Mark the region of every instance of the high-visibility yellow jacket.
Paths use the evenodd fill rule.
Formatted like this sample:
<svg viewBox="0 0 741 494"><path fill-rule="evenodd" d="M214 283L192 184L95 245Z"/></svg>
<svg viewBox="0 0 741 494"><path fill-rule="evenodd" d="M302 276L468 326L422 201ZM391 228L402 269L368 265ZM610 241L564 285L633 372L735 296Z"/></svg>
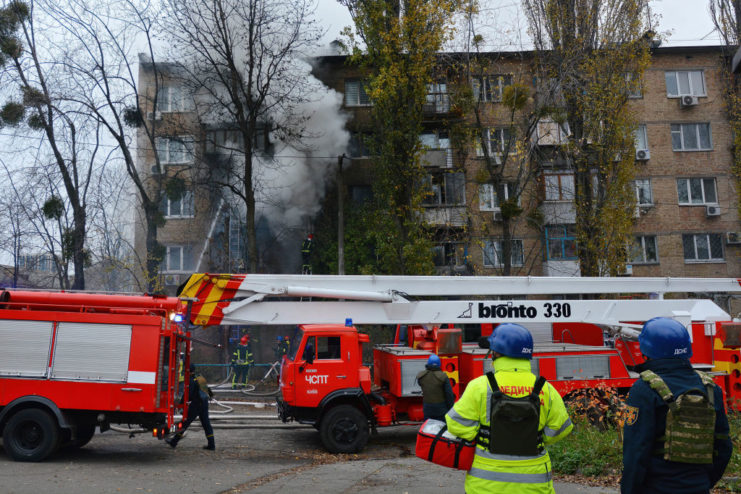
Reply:
<svg viewBox="0 0 741 494"><path fill-rule="evenodd" d="M554 493L550 458L544 447L542 454L531 457L492 454L485 445L477 445L473 465L466 475L465 488L467 494L501 492L511 492L519 494L534 493ZM487 376L482 376L470 381L464 393L446 415L448 430L457 436L469 440L475 439L480 428L489 428L492 391ZM561 397L552 385L546 382L540 394L541 399L539 428L545 445L555 443L568 435L573 427ZM520 397L529 395L537 378L531 371L529 360L500 357L494 360L495 377L502 392L513 397Z"/></svg>

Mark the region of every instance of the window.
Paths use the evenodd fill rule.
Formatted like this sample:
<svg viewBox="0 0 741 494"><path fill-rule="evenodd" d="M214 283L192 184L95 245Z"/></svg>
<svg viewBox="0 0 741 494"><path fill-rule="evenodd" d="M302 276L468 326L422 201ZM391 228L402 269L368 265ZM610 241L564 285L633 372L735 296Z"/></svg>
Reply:
<svg viewBox="0 0 741 494"><path fill-rule="evenodd" d="M692 205L717 204L717 198L715 180L714 178L681 178L677 180L678 201L680 205Z"/></svg>
<svg viewBox="0 0 741 494"><path fill-rule="evenodd" d="M165 258L163 259L162 266L162 272L189 272L194 270L194 256L193 247L189 246L167 246Z"/></svg>
<svg viewBox="0 0 741 494"><path fill-rule="evenodd" d="M635 99L642 98L642 82L636 73L628 72L625 74L626 88L627 94L629 99Z"/></svg>
<svg viewBox="0 0 741 494"><path fill-rule="evenodd" d="M653 204L652 197L652 191L650 179L639 179L634 182L636 194L637 204L640 206L649 206Z"/></svg>
<svg viewBox="0 0 741 494"><path fill-rule="evenodd" d="M512 75L492 75L472 79L472 85L474 96L474 100L478 102L497 102L501 101L504 87L512 84Z"/></svg>
<svg viewBox="0 0 741 494"><path fill-rule="evenodd" d="M691 124L672 124L671 128L672 146L674 151L684 151L707 150L711 150L712 148L710 129L710 123L693 123Z"/></svg>
<svg viewBox="0 0 741 494"><path fill-rule="evenodd" d="M573 226L547 226L545 231L546 237L546 248L548 260L573 260L577 259L577 243Z"/></svg>
<svg viewBox="0 0 741 494"><path fill-rule="evenodd" d="M184 137L162 138L157 138L155 142L156 146L156 151L160 161L163 164L181 164L192 163L194 156L194 140L192 136L182 136Z"/></svg>
<svg viewBox="0 0 741 494"><path fill-rule="evenodd" d="M635 236L630 251L630 262L635 264L658 263L658 257L657 240L656 236Z"/></svg>
<svg viewBox="0 0 741 494"><path fill-rule="evenodd" d="M429 113L447 113L450 109L449 95L447 91L447 84L443 82L439 83L427 84L427 88L426 101L424 105L423 111Z"/></svg>
<svg viewBox="0 0 741 494"><path fill-rule="evenodd" d="M38 255L19 255L17 259L18 268L30 271L39 271L50 272L54 270L55 264L53 257L49 254L40 254Z"/></svg>
<svg viewBox="0 0 741 494"><path fill-rule="evenodd" d="M427 194L423 202L424 205L431 206L444 206L463 205L465 202L465 180L463 172L456 172L454 173L439 173L428 175L426 182Z"/></svg>
<svg viewBox="0 0 741 494"><path fill-rule="evenodd" d="M359 158L366 157L370 156L370 152L369 148L367 144L369 142L370 136L366 134L356 132L350 133L349 149L349 153L351 158Z"/></svg>
<svg viewBox="0 0 741 494"><path fill-rule="evenodd" d="M573 201L575 188L574 175L572 174L544 174L545 190L545 201Z"/></svg>
<svg viewBox="0 0 741 494"><path fill-rule="evenodd" d="M176 217L194 217L194 206L193 191L184 191L182 195L179 199L173 200L168 197L163 198L162 205L162 211L165 217L173 218Z"/></svg>
<svg viewBox="0 0 741 494"><path fill-rule="evenodd" d="M353 202L358 204L362 204L368 202L372 197L372 187L367 185L358 185L354 186L350 186L350 196Z"/></svg>
<svg viewBox="0 0 741 494"><path fill-rule="evenodd" d="M341 337L337 336L331 337L311 337L308 341L315 340L316 356L316 360L341 359Z"/></svg>
<svg viewBox="0 0 741 494"><path fill-rule="evenodd" d="M634 133L634 141L636 150L648 150L647 132L645 124L640 124Z"/></svg>
<svg viewBox="0 0 741 494"><path fill-rule="evenodd" d="M433 264L438 267L455 266L465 266L465 255L463 245L455 242L441 242L432 247L433 255Z"/></svg>
<svg viewBox="0 0 741 494"><path fill-rule="evenodd" d="M514 196L514 183L506 183L500 185L498 193L495 189L493 184L479 184L479 207L480 211L496 211L500 210L500 197L502 197L505 201Z"/></svg>
<svg viewBox="0 0 741 494"><path fill-rule="evenodd" d="M701 96L706 96L703 70L693 70L691 71L669 71L665 72L665 76L667 92L667 97L679 97L684 95Z"/></svg>
<svg viewBox="0 0 741 494"><path fill-rule="evenodd" d="M503 265L502 258L502 240L487 240L484 242L483 255L483 263L485 267L500 267ZM511 266L521 266L524 264L523 245L522 240L516 239L511 240Z"/></svg>
<svg viewBox="0 0 741 494"><path fill-rule="evenodd" d="M345 106L370 106L370 101L365 89L365 82L360 80L345 80Z"/></svg>
<svg viewBox="0 0 741 494"><path fill-rule="evenodd" d="M682 236L684 255L685 262L698 262L719 261L723 261L723 251L721 234L711 234L687 234Z"/></svg>
<svg viewBox="0 0 741 494"><path fill-rule="evenodd" d="M489 129L482 129L483 137L483 141L488 148L488 153L490 154L503 153L512 143L512 137L509 128L491 128ZM477 156L484 156L484 152L481 146L477 144Z"/></svg>
<svg viewBox="0 0 741 494"><path fill-rule="evenodd" d="M160 112L171 112L192 111L194 107L193 100L188 90L183 87L175 85L166 85L159 88L157 92L157 101L156 110Z"/></svg>
<svg viewBox="0 0 741 494"><path fill-rule="evenodd" d="M228 235L229 261L234 270L240 272L244 271L244 254L245 248L244 243L244 239L246 235L246 226L240 219L239 211L229 211Z"/></svg>

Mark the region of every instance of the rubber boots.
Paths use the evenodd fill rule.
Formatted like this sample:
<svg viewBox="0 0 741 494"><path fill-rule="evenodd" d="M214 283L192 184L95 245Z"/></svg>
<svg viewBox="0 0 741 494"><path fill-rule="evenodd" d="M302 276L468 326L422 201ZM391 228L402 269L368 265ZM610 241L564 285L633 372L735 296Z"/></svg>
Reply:
<svg viewBox="0 0 741 494"><path fill-rule="evenodd" d="M165 439L165 443L166 442L174 449L177 445L182 436L180 433L177 433L171 437Z"/></svg>
<svg viewBox="0 0 741 494"><path fill-rule="evenodd" d="M203 449L210 450L215 450L215 445L214 436L212 435L207 437L208 444L207 445L203 447Z"/></svg>

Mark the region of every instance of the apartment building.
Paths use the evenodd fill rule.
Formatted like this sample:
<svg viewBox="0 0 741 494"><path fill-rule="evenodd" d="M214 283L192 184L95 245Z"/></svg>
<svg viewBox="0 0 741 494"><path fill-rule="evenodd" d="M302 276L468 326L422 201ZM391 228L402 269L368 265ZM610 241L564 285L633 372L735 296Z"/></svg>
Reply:
<svg viewBox="0 0 741 494"><path fill-rule="evenodd" d="M625 276L734 277L741 276L741 239L736 182L732 174L732 136L725 112L721 71L723 61L720 47L670 47L654 49L639 90L630 95L629 105L635 113L639 124L635 137L635 181L636 205L633 224L633 244L629 249ZM424 218L435 230L436 248L435 262L441 274L501 274L502 230L500 202L511 193L507 182L497 191L476 178L482 166L482 150L471 144L468 149L456 148L449 135L451 122L470 122L470 116L459 114L451 102L449 85L461 82L440 80L429 86L421 139L427 148L422 160L428 173L428 197L424 205ZM542 120L537 124L533 140L543 158L538 174L521 196L523 209L534 208L541 220L536 224L524 218L515 226L511 262L513 275L580 275L575 236L574 175L568 162L549 152L562 144L568 136L568 125ZM361 201L371 193L371 159L362 137L369 132L370 101L363 88L363 73L347 64L344 56L329 56L316 59L314 74L328 86L344 94L344 109L352 115L347 127L353 135L349 152L353 162L344 176L350 198ZM475 96L482 93L482 111L490 154L498 160L508 139L506 111L501 102L502 88L515 81L533 85L533 53L493 53L492 73L471 82Z"/></svg>

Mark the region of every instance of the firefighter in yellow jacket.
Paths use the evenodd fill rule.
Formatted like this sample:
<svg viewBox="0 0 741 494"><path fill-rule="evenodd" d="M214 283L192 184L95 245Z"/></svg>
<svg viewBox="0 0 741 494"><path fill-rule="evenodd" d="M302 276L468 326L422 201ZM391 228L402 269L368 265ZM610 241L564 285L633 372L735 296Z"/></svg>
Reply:
<svg viewBox="0 0 741 494"><path fill-rule="evenodd" d="M465 490L467 494L500 492L533 493L554 493L551 462L545 446L559 441L568 435L573 427L561 397L551 384L533 374L530 365L533 349L532 335L527 329L516 324L506 323L498 325L491 336L481 339L480 346L491 349L493 360L493 371L470 382L461 397L446 415L448 431L464 439L477 441L475 458L465 480Z"/></svg>

